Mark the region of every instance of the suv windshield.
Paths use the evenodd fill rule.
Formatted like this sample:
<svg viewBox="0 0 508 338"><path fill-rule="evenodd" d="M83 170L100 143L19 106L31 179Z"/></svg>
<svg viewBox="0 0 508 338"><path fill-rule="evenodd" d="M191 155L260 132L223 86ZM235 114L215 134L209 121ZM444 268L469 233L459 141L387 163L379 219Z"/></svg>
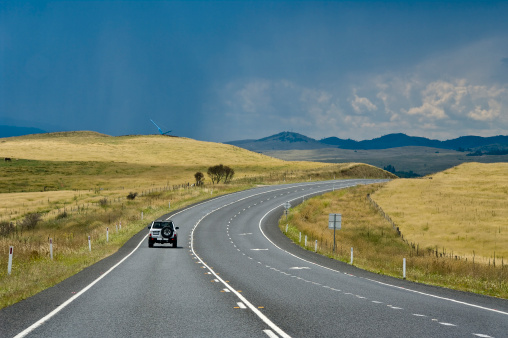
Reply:
<svg viewBox="0 0 508 338"><path fill-rule="evenodd" d="M174 227L173 222L154 222L153 227L155 229L162 229L164 227L168 226L172 229L174 229Z"/></svg>

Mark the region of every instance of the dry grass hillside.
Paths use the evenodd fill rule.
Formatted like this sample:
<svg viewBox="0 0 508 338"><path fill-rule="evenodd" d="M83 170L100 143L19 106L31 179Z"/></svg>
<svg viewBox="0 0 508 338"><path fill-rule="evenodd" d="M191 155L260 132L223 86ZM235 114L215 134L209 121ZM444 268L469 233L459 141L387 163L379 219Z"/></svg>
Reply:
<svg viewBox="0 0 508 338"><path fill-rule="evenodd" d="M483 164L479 163L469 163L458 166L423 179L395 180L373 194L373 198L391 218L408 241L418 244L421 249L437 249L451 255L471 258L475 256L477 261L492 262L496 259L498 264L508 261L508 163Z"/></svg>
<svg viewBox="0 0 508 338"><path fill-rule="evenodd" d="M15 220L30 212L44 212L68 204L90 203L105 196L112 198L125 197L129 191L144 191L156 188L164 188L193 183L195 172L200 171L205 173L205 184L211 183L206 173L208 167L219 164L228 165L235 170L234 183L240 184L279 183L295 180L354 177L386 177L390 174L372 166L352 163L334 165L310 162L288 162L229 145L161 135L113 137L93 132L62 132L0 139L0 158L12 158L10 162L0 161L0 220Z"/></svg>

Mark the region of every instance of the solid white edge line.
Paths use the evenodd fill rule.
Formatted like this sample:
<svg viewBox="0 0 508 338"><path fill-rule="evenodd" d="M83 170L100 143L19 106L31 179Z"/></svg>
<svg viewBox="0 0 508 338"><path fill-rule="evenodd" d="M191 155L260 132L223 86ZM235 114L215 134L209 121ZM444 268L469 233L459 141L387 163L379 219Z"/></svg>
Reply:
<svg viewBox="0 0 508 338"><path fill-rule="evenodd" d="M263 331L268 337L273 338L278 338L278 337L273 331L269 330L263 330Z"/></svg>
<svg viewBox="0 0 508 338"><path fill-rule="evenodd" d="M508 315L508 312L506 312L482 306L461 301L450 298L443 297L411 289L390 284L374 280L369 278L363 277L358 277L360 278L383 285L407 291L419 294L426 296L451 302L493 312L500 313L498 314ZM340 271L330 268L321 265L304 259L283 249L278 246L266 236L262 229L261 225L265 217L276 209L281 207L283 205L280 205L270 210L263 216L259 222L259 228L264 237L273 245L278 249L296 258L308 263L313 264L322 268L336 272L341 273ZM349 187L349 186L339 188L335 187L337 190Z"/></svg>
<svg viewBox="0 0 508 338"><path fill-rule="evenodd" d="M191 249L193 253L198 259L209 271L212 274L229 290L236 296L252 311L266 324L273 330L277 332L281 337L289 338L291 337L281 329L266 316L243 296L222 279L215 271L208 266L194 250L194 232L202 220L214 212L239 201L236 201L220 207L212 211L205 215L196 223L191 232L192 235L191 240Z"/></svg>
<svg viewBox="0 0 508 338"><path fill-rule="evenodd" d="M88 290L112 271L122 263L134 253L145 240L148 235L146 235L134 249L126 256L116 264L95 280L73 296L52 311L42 318L15 336L15 338L19 338L24 337L43 324L48 320L55 315L72 302Z"/></svg>
<svg viewBox="0 0 508 338"><path fill-rule="evenodd" d="M66 301L52 311L24 330L17 334L14 338L20 338L24 337L40 326L59 312L64 308L71 303L88 290L117 267L122 263L136 251L146 239L148 234L143 237L143 238L137 246L126 256L116 264L98 278L71 297ZM190 207L185 208L174 214L172 216L176 215L180 213L188 210L192 208L208 202L209 201L205 201ZM229 195L225 195L218 198L222 198Z"/></svg>

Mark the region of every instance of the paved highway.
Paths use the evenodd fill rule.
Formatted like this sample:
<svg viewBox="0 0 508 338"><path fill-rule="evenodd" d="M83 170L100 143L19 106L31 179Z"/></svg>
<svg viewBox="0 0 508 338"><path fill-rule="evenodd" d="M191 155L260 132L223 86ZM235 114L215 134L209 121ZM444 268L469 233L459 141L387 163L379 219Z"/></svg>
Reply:
<svg viewBox="0 0 508 338"><path fill-rule="evenodd" d="M418 284L369 273L301 249L292 243L278 230L277 221L282 213L284 203L290 201L293 206L313 195L349 186L375 182L370 180L342 180L263 187L216 198L161 217L165 219L171 218L179 228L179 246L175 249L165 245L148 248L146 238L147 230L134 237L117 253L54 287L24 301L0 311L0 336L61 337L133 337L137 336L220 337L332 337L338 336L361 337L369 336L388 337L508 337L508 301Z"/></svg>

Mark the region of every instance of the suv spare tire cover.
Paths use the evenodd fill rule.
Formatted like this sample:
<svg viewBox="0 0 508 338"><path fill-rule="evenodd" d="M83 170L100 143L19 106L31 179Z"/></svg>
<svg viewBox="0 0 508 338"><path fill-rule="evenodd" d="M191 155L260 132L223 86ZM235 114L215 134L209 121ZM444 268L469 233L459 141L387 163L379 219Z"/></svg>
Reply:
<svg viewBox="0 0 508 338"><path fill-rule="evenodd" d="M163 228L162 227L161 233L162 237L167 238L168 238L172 237L173 233L173 229L172 231L171 227L167 226Z"/></svg>

